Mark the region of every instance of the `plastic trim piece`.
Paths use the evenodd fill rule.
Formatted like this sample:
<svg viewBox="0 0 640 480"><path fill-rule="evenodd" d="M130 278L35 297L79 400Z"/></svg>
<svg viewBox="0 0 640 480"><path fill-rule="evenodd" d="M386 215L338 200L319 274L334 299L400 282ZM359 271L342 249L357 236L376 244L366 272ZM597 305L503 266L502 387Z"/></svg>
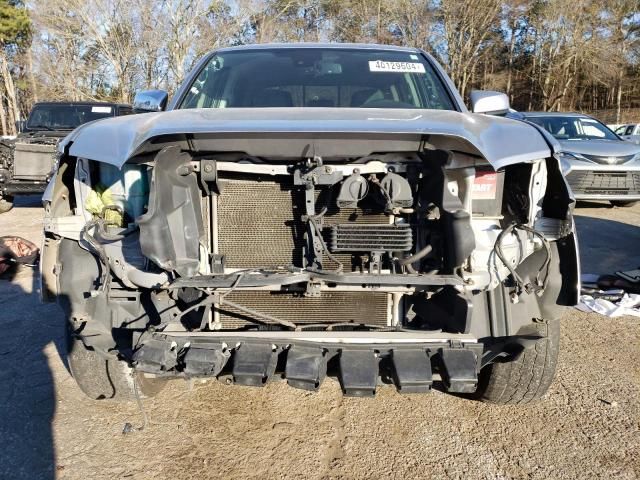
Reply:
<svg viewBox="0 0 640 480"><path fill-rule="evenodd" d="M345 345L336 344L329 339L320 345L302 340L287 341L273 340L268 336L237 341L233 337L212 339L189 336L180 337L161 334L156 334L146 340L134 355L134 365L139 371L153 373L163 377L191 377L196 376L228 378L229 372L236 384L262 387L275 376L286 378L289 386L317 392L327 375L338 376L344 395L361 397L374 396L380 380L388 384L391 379L401 393L417 393L429 391L433 382L441 379L448 392L473 392L477 385L478 359L482 357L483 345L452 340L442 343L434 342L406 344L383 344L369 343ZM362 334L358 332L334 332L344 334Z"/></svg>
<svg viewBox="0 0 640 480"><path fill-rule="evenodd" d="M140 230L140 243L143 254L164 270L175 271L182 276L193 276L198 273L200 246L204 236L200 191L195 174L191 173L189 167L192 158L187 154L181 152L179 146L171 146L163 149L156 157L156 163L151 182L148 211L136 220Z"/></svg>

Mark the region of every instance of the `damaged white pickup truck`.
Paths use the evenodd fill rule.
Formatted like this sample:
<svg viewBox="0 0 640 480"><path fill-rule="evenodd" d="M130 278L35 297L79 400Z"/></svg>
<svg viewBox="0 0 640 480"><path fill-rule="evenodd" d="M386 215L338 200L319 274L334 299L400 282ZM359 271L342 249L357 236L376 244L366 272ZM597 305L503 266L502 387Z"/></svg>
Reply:
<svg viewBox="0 0 640 480"><path fill-rule="evenodd" d="M495 403L525 403L542 397L553 379L559 347L559 318L565 306L576 303L579 279L572 196L562 175L552 139L533 124L498 117L509 109L505 96L492 92L473 92L471 114L438 63L420 50L387 46L302 44L248 46L218 50L205 56L172 99L159 90L138 94L134 107L154 112L105 120L76 128L59 146L58 169L47 193L42 272L44 297L58 300L68 317L69 365L80 388L94 399L123 399L153 395L171 378L214 378L241 385L264 386L269 380L284 379L293 387L316 391L327 376L337 376L345 395L372 396L381 384L393 384L401 393L429 391L433 386Z"/></svg>

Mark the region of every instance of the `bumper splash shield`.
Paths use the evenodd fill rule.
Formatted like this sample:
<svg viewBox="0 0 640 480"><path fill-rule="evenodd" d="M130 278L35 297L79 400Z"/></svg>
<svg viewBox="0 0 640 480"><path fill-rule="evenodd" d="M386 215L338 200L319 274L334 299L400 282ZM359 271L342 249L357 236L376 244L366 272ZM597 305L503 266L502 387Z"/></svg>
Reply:
<svg viewBox="0 0 640 480"><path fill-rule="evenodd" d="M418 331L414 334L410 332L202 332L175 332L157 333L143 341L134 355L134 365L137 370L165 377L225 377L240 385L263 386L275 377L285 378L290 386L316 392L328 374L338 378L346 396L373 396L381 379L389 378L401 393L419 393L429 391L433 382L442 379L445 389L454 392L475 392L483 345L468 335L436 334ZM170 367L166 362L146 361L149 356L141 353L151 346L155 354L152 358L164 358L163 350L179 352L174 366ZM207 355L201 354L203 349L207 349ZM210 358L213 365L206 364ZM165 363L161 369L158 363Z"/></svg>

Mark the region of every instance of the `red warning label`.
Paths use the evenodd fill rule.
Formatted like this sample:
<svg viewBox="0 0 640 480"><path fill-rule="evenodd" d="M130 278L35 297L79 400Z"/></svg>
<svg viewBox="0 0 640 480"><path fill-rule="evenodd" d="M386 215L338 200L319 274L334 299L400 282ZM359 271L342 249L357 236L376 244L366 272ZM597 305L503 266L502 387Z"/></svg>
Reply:
<svg viewBox="0 0 640 480"><path fill-rule="evenodd" d="M497 173L493 172L486 172L478 171L476 174L473 186L472 194L472 198L477 200L492 199L496 199L497 181Z"/></svg>

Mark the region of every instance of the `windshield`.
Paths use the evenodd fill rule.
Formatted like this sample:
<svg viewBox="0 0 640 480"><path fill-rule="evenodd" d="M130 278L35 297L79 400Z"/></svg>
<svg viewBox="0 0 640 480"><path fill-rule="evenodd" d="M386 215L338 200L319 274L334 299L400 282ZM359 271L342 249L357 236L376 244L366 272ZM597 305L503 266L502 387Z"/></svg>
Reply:
<svg viewBox="0 0 640 480"><path fill-rule="evenodd" d="M309 48L282 48L222 52L213 56L191 85L179 108L246 108L269 107L318 107L407 108L453 110L455 107L442 82L426 59L418 54L410 52L357 49Z"/></svg>
<svg viewBox="0 0 640 480"><path fill-rule="evenodd" d="M557 140L590 140L597 139L620 140L608 127L593 118L569 116L568 117L556 116L538 116L534 117L525 117L530 121L544 128L552 134Z"/></svg>
<svg viewBox="0 0 640 480"><path fill-rule="evenodd" d="M87 122L113 116L114 114L114 107L106 105L36 105L32 110L27 121L26 128L32 130L73 130L78 126Z"/></svg>

